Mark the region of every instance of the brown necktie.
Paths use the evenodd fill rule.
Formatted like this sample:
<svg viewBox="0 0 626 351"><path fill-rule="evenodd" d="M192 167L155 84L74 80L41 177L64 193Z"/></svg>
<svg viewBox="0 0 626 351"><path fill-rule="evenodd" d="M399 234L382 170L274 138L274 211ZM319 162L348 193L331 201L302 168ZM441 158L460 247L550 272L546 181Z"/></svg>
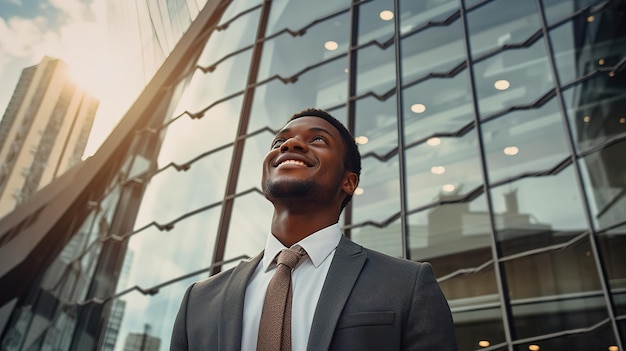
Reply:
<svg viewBox="0 0 626 351"><path fill-rule="evenodd" d="M295 247L290 249L283 249L277 256L277 266L275 274L270 281L268 286L260 320L259 331L257 342L257 350L262 351L287 351L291 350L291 318L292 294L291 273L302 257L306 256L306 251L300 247Z"/></svg>

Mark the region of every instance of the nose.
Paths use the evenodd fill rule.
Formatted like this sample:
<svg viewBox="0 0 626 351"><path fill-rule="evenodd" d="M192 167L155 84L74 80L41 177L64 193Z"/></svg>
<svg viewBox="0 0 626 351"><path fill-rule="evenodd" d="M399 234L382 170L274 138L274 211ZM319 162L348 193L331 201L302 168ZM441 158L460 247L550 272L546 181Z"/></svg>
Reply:
<svg viewBox="0 0 626 351"><path fill-rule="evenodd" d="M286 152L290 150L296 150L302 152L306 152L307 150L307 146L305 142L299 138L297 137L293 137L284 141L280 147L281 152Z"/></svg>

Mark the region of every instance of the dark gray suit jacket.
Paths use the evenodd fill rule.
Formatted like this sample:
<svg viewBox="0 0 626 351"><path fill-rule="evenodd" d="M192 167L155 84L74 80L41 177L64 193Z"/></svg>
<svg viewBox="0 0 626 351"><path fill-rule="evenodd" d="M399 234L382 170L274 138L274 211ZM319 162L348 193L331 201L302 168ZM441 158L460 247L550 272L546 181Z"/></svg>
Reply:
<svg viewBox="0 0 626 351"><path fill-rule="evenodd" d="M308 344L308 351L329 350L458 350L449 307L435 279L431 266L427 263L419 263L395 258L361 247L343 236L335 254L320 296L312 324ZM254 258L240 263L237 267L196 283L189 287L183 299L174 327L171 343L171 350L239 350L241 346L244 299L247 283L262 257L262 254Z"/></svg>

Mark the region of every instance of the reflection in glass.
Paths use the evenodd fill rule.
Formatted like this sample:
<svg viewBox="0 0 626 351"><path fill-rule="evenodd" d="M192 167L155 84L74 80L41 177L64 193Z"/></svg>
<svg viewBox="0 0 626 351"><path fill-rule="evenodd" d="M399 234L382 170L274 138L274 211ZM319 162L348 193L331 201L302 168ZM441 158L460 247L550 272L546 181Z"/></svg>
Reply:
<svg viewBox="0 0 626 351"><path fill-rule="evenodd" d="M356 100L355 109L355 130L354 135L358 138L360 154L365 157L368 153L373 153L379 156L385 155L393 150L397 151L398 143L396 101L395 97L383 101L370 97Z"/></svg>
<svg viewBox="0 0 626 351"><path fill-rule="evenodd" d="M376 41L380 44L392 39L394 34L394 7L393 0L382 0L362 3L358 7L359 26L358 31L358 44L364 44L372 41Z"/></svg>
<svg viewBox="0 0 626 351"><path fill-rule="evenodd" d="M405 0L400 0L399 6L402 11L402 15L400 18L400 30L401 34L405 34L423 26L430 22L440 22L446 20L459 10L459 1L455 0L441 0L436 2Z"/></svg>
<svg viewBox="0 0 626 351"><path fill-rule="evenodd" d="M481 116L485 117L493 113L513 106L533 104L554 88L553 80L545 50L545 43L541 38L527 48L504 51L494 56L475 63L474 68L475 85Z"/></svg>
<svg viewBox="0 0 626 351"><path fill-rule="evenodd" d="M545 14L548 25L551 25L564 18L569 17L581 10L604 2L601 0L542 0ZM587 14L583 12L583 17L586 21Z"/></svg>
<svg viewBox="0 0 626 351"><path fill-rule="evenodd" d="M583 333L574 333L565 337L554 337L542 340L535 341L528 343L528 342L515 345L514 351L545 350L559 350L582 351L592 350L617 351L615 338L610 326L606 323L598 327ZM575 314L569 315L561 314L561 319L572 318L577 318ZM530 317L523 322L533 324L534 322ZM559 323L559 321L554 320L553 323Z"/></svg>
<svg viewBox="0 0 626 351"><path fill-rule="evenodd" d="M267 153L270 149L271 144L274 139L274 134L268 131L265 131L260 134L250 137L246 139L240 171L238 177L236 193L240 193L253 188L261 190L261 182L263 161ZM284 121L286 122L288 118L285 116Z"/></svg>
<svg viewBox="0 0 626 351"><path fill-rule="evenodd" d="M597 236L597 240L600 257L605 270L609 288L613 299L615 314L622 317L626 316L626 266L624 256L624 252L626 252L626 224Z"/></svg>
<svg viewBox="0 0 626 351"><path fill-rule="evenodd" d="M351 239L355 242L366 247L392 256L399 257L403 256L400 222L397 220L380 227L372 225L367 225L360 227L351 229Z"/></svg>
<svg viewBox="0 0 626 351"><path fill-rule="evenodd" d="M537 109L532 109L516 111L487 122L481 125L486 160L490 182L495 183L507 178L535 172L543 172L556 168L562 162L568 159L569 153L561 116L556 99L552 99Z"/></svg>
<svg viewBox="0 0 626 351"><path fill-rule="evenodd" d="M321 19L336 13L349 10L350 6L350 1L344 0L320 0L316 1L302 0L273 0L268 23L266 37L284 29L289 29L294 31L299 30L317 19Z"/></svg>
<svg viewBox="0 0 626 351"><path fill-rule="evenodd" d="M248 131L251 132L268 126L275 130L282 127L290 116L297 112L309 107L328 108L332 106L343 105L347 98L347 77L346 73L347 61L346 56L342 58L328 62L299 76L296 82L286 83L276 79L255 88L255 93ZM332 114L341 121L341 113L333 109Z"/></svg>
<svg viewBox="0 0 626 351"><path fill-rule="evenodd" d="M386 161L380 161L372 157L362 159L362 169L359 186L362 190L361 194L353 197L352 202L353 206L352 223L359 223L370 220L377 222L383 222L396 214L400 211L399 200L398 158L396 156Z"/></svg>
<svg viewBox="0 0 626 351"><path fill-rule="evenodd" d="M395 71L395 56L394 45L390 45L389 47L382 49L375 45L371 45L354 52L358 59L357 67L356 69L357 73L356 95L360 95L368 93L373 93L381 96L395 89L396 80Z"/></svg>
<svg viewBox="0 0 626 351"><path fill-rule="evenodd" d="M497 187L491 190L497 238L501 246L502 254L506 256L524 251L566 242L576 237L587 230L587 225L581 199L573 173L573 167L569 166L555 175L527 178Z"/></svg>

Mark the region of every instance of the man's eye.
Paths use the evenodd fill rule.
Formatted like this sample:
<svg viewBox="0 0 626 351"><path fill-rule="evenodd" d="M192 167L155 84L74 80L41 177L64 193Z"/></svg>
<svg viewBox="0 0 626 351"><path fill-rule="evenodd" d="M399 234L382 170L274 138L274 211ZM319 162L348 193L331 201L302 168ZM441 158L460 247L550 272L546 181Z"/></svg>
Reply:
<svg viewBox="0 0 626 351"><path fill-rule="evenodd" d="M320 142L327 143L326 137L325 139L323 136L316 136L311 139L312 142Z"/></svg>
<svg viewBox="0 0 626 351"><path fill-rule="evenodd" d="M271 148L274 149L280 147L284 141L284 139L276 139L276 141L275 139L271 145Z"/></svg>

